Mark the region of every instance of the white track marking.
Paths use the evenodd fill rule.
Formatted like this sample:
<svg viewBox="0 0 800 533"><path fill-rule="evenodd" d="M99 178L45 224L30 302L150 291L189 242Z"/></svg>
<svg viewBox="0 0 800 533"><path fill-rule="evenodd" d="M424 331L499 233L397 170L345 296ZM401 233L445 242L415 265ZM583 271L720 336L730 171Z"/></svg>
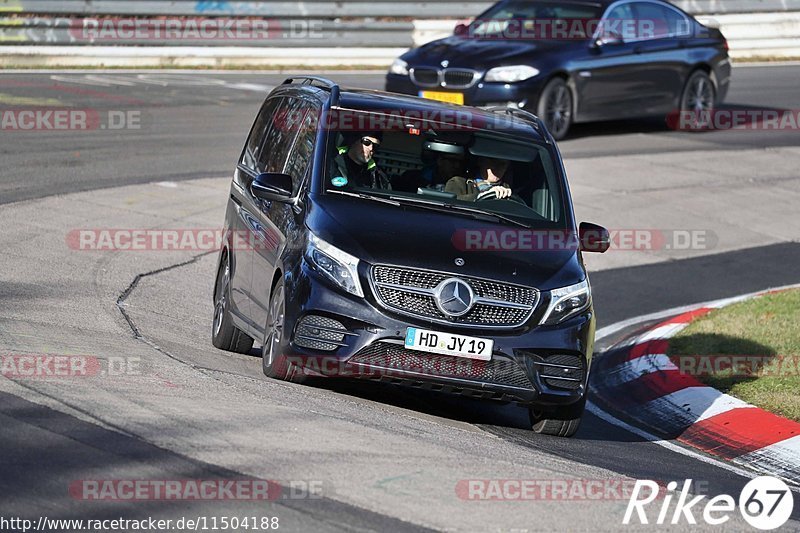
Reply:
<svg viewBox="0 0 800 533"><path fill-rule="evenodd" d="M175 74L143 74L136 77L140 80L147 82L165 83L169 85L182 86L225 86L227 82L219 79L202 77L187 75L184 76Z"/></svg>
<svg viewBox="0 0 800 533"><path fill-rule="evenodd" d="M94 86L103 87L111 87L112 85L108 83L95 80L91 80L84 76L70 76L54 75L50 76L51 80L58 81L64 83L69 83L73 84Z"/></svg>
<svg viewBox="0 0 800 533"><path fill-rule="evenodd" d="M734 462L744 464L752 464L761 466L767 460L772 468L783 463L796 467L797 461L800 456L800 436L795 436L788 439L765 447L734 459ZM784 470L779 473L783 474L787 471Z"/></svg>
<svg viewBox="0 0 800 533"><path fill-rule="evenodd" d="M136 85L135 81L128 78L108 76L94 75L86 75L85 79L92 81L96 81L101 83L105 83L113 85L130 86L134 86Z"/></svg>
<svg viewBox="0 0 800 533"><path fill-rule="evenodd" d="M678 370L678 367L664 354L648 354L623 363L606 371L603 378L604 386L614 387L633 381L644 375L661 371Z"/></svg>
<svg viewBox="0 0 800 533"><path fill-rule="evenodd" d="M654 401L661 401L675 405L687 413L697 416L695 423L737 408L749 408L754 407L743 401L721 392L711 387L700 386L698 387L690 387L663 396Z"/></svg>
<svg viewBox="0 0 800 533"><path fill-rule="evenodd" d="M275 86L266 84L243 82L230 82L220 79L197 76L161 73L153 73L151 74L138 74L134 77L103 75L99 74L79 75L66 75L56 74L49 76L52 80L64 83L102 87L126 86L131 87L139 85L155 85L163 87L174 86L189 86L218 87L228 89L262 93L266 93L272 90Z"/></svg>
<svg viewBox="0 0 800 533"><path fill-rule="evenodd" d="M250 83L226 83L225 87L232 89L266 93L272 90L275 86Z"/></svg>

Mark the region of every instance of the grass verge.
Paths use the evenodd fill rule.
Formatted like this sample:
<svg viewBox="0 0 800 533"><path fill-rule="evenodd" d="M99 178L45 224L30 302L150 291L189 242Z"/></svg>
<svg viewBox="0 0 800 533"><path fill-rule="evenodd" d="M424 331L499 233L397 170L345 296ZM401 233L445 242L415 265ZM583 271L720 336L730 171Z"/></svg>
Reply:
<svg viewBox="0 0 800 533"><path fill-rule="evenodd" d="M695 321L670 340L668 354L681 369L694 375L704 383L754 405L796 421L800 421L800 289L766 295L716 310Z"/></svg>

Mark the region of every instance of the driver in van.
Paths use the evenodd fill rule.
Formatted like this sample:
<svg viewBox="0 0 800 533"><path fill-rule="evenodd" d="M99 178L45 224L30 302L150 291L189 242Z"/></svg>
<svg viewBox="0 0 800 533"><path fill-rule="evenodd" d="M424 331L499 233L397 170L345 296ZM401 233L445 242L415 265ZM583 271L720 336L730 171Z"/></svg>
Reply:
<svg viewBox="0 0 800 533"><path fill-rule="evenodd" d="M475 201L486 198L501 199L509 198L512 194L511 185L507 183L509 171L509 160L480 157L477 161L477 174L475 178L470 179L458 176L451 178L445 186L445 192L455 193L458 200Z"/></svg>

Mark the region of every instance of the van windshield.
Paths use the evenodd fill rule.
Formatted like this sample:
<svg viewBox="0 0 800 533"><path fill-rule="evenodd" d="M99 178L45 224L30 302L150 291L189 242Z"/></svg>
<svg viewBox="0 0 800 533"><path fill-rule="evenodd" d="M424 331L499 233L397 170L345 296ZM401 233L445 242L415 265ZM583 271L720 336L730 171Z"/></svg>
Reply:
<svg viewBox="0 0 800 533"><path fill-rule="evenodd" d="M528 227L569 229L570 220L561 183L560 168L550 147L533 141L493 131L471 130L438 131L432 128L411 127L403 130L347 130L330 132L324 189L326 193L345 193L350 195L439 208L450 207L454 211L491 214L502 220L515 222Z"/></svg>

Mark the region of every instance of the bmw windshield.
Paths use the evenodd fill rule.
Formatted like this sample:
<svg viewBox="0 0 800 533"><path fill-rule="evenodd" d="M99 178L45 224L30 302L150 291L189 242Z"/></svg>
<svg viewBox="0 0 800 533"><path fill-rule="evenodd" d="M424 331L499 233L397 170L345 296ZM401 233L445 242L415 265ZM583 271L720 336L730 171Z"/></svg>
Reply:
<svg viewBox="0 0 800 533"><path fill-rule="evenodd" d="M469 35L473 37L497 38L502 36L511 38L524 35L557 36L559 28L568 33L570 39L582 37L587 38L591 36L590 21L598 21L603 13L602 8L596 5L580 3L510 1L497 4L474 20L468 28ZM574 24L584 20L583 24ZM582 35L575 35L576 30Z"/></svg>

